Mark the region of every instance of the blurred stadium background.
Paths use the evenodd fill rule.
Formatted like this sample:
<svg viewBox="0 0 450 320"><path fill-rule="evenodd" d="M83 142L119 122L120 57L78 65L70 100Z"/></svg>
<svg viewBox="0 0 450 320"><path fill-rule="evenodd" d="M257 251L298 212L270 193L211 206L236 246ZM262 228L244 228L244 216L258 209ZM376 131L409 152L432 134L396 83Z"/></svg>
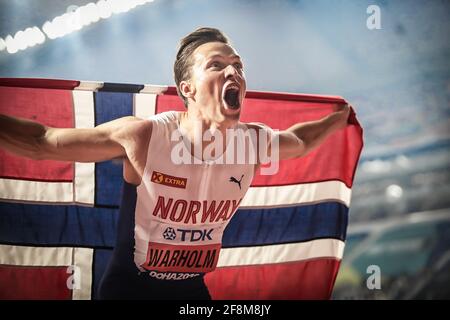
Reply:
<svg viewBox="0 0 450 320"><path fill-rule="evenodd" d="M443 0L421 1L417 0L377 1L356 0L240 1L163 0L147 1L99 1L97 14L89 0L0 0L0 77L41 77L126 83L173 84L172 68L178 40L198 26L215 26L227 33L244 60L249 90L341 95L353 104L364 129L365 143L353 190L346 250L333 295L334 299L415 299L450 298L450 2ZM366 25L368 6L375 4L381 9L381 30L369 30ZM381 290L371 290L366 286L368 265L378 265L381 271ZM81 7L79 20L70 21L71 29L58 17Z"/></svg>

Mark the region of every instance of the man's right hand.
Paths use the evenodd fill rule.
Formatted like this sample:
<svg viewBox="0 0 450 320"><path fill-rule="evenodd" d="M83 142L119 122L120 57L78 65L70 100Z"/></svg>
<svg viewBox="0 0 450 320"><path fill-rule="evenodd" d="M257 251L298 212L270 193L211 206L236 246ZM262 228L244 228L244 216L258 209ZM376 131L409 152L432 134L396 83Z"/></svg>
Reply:
<svg viewBox="0 0 450 320"><path fill-rule="evenodd" d="M34 159L42 159L81 162L98 162L126 156L133 152L137 147L140 138L147 139L151 133L151 127L144 120L130 116L117 119L89 129L61 128L48 127L33 121L4 115L0 115L0 146L8 151L18 155Z"/></svg>

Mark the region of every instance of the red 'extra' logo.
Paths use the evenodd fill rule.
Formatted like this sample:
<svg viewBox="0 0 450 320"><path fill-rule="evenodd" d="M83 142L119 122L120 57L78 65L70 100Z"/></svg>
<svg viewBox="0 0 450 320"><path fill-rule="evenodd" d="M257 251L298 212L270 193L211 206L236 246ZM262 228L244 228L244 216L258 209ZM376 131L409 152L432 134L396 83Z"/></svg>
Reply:
<svg viewBox="0 0 450 320"><path fill-rule="evenodd" d="M153 172L151 177L151 181L158 184L162 184L167 186L185 189L187 184L187 178L184 178L172 176L160 172L154 171Z"/></svg>
<svg viewBox="0 0 450 320"><path fill-rule="evenodd" d="M141 265L144 269L149 270L176 272L209 272L215 269L218 261L221 244L199 245L188 245L184 246L149 242L148 248L146 262Z"/></svg>

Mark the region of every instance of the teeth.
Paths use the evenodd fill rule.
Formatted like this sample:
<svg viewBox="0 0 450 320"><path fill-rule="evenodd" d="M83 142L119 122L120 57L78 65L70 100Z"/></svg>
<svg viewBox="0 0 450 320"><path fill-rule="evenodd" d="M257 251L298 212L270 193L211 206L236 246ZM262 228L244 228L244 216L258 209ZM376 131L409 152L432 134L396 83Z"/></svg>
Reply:
<svg viewBox="0 0 450 320"><path fill-rule="evenodd" d="M227 89L234 89L239 90L239 87L236 85L231 85L226 88Z"/></svg>

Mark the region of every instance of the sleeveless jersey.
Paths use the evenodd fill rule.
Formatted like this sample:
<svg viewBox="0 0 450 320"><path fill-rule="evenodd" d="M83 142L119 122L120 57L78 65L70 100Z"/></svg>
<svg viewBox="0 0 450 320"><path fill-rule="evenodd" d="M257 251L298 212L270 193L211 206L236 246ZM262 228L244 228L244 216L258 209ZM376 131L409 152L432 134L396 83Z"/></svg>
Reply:
<svg viewBox="0 0 450 320"><path fill-rule="evenodd" d="M255 167L254 163L229 164L225 161L231 152L236 152L236 146L228 143L224 153L213 159L203 161L198 157L194 159L188 148L179 125L180 112L170 111L150 117L153 124L152 132L148 147L147 159L140 186L135 186L125 182L122 197L118 227L117 243L110 262L102 280L103 296L107 298L112 296L111 292L119 290L125 295L124 290L126 285L140 287L142 291L146 291L145 283L154 284L154 282L139 279L150 278L172 283L176 280L202 279L204 274L215 269L219 256L224 229L232 218L252 181ZM180 150L184 150L195 164L177 163ZM244 123L238 123L236 128L244 132L249 129ZM132 296L140 290L135 288L127 292ZM245 152L249 153L251 149L247 148ZM221 165L218 159L224 160Z"/></svg>

